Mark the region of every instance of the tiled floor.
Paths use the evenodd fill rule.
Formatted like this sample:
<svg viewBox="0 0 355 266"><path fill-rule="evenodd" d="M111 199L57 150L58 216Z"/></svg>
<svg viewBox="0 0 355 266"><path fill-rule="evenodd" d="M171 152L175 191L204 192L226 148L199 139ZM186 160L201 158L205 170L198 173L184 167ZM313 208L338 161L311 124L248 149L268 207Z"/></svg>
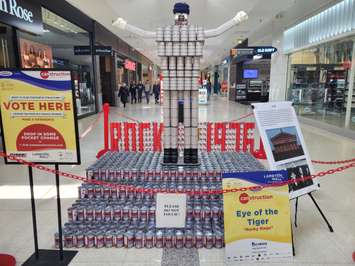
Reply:
<svg viewBox="0 0 355 266"><path fill-rule="evenodd" d="M334 227L335 233L330 233L308 197L301 197L299 207L299 227L294 230L296 255L289 265L353 265L351 255L355 248L355 168L342 173L322 178L320 191L314 194L316 198ZM15 255L20 266L33 252L32 225L29 196L27 169L21 166L5 166L1 161L0 168L0 253L9 253ZM119 265L137 265L156 266L162 264L163 251L159 249L146 250L142 249L116 249L80 249L78 254L70 264L74 266ZM53 235L57 228L56 204L55 195L55 177L35 170L35 188L40 248L48 249L53 247ZM355 142L308 126L302 126L308 148L313 159L324 160L345 159L355 157ZM202 121L210 120L214 121L231 120L251 111L249 107L230 102L223 98L215 97L210 105L200 107L200 117ZM94 161L96 153L103 145L102 119L97 127L92 130L81 142L82 166L61 166L62 170L84 175L86 167ZM154 104L144 105L129 105L123 113L137 120L161 120L161 110L159 106ZM61 189L63 218L66 222L66 210L77 197L77 187L79 183L69 179L61 178ZM203 250L198 250L199 260L195 265L208 266L223 266L224 250ZM97 116L92 116L79 121L79 129L82 133ZM124 108L113 108L111 115L111 120L127 120L120 116ZM314 165L317 171L327 169L328 166ZM283 263L267 265L286 265Z"/></svg>

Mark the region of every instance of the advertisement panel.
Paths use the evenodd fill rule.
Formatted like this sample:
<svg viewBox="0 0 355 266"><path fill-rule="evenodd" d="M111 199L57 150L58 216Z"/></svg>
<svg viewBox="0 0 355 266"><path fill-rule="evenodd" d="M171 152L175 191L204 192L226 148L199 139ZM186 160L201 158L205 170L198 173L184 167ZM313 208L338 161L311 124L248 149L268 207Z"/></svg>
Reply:
<svg viewBox="0 0 355 266"><path fill-rule="evenodd" d="M256 122L266 153L269 165L271 170L287 170L289 175L289 179L297 179L298 181L289 185L290 197L292 199L319 189L317 179L303 179L303 177L308 177L314 173L311 160L302 134L296 114L291 102L272 102L270 103L259 103L253 104Z"/></svg>
<svg viewBox="0 0 355 266"><path fill-rule="evenodd" d="M53 61L52 48L49 46L39 43L20 38L19 40L20 48L21 64L22 68L52 68L53 66Z"/></svg>
<svg viewBox="0 0 355 266"><path fill-rule="evenodd" d="M290 212L289 195L287 185L275 187L268 187L268 188L225 193L223 194L224 210L225 244L226 262L244 262L269 261L292 258L292 241ZM283 182L287 180L287 171L265 171L263 172L233 173L227 173L223 175L223 189L237 189L255 186L273 184Z"/></svg>
<svg viewBox="0 0 355 266"><path fill-rule="evenodd" d="M79 149L77 124L72 85L71 71L45 70L4 70L0 72L0 94L2 135L5 152L9 155L15 156L31 162L46 163L73 164L80 163L80 154ZM6 159L6 163L14 163L13 161Z"/></svg>

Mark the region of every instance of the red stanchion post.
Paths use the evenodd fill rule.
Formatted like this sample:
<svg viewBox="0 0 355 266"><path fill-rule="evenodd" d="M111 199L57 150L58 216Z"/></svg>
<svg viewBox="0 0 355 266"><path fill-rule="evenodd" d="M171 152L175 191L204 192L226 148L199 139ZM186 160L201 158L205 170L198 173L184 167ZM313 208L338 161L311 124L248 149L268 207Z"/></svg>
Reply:
<svg viewBox="0 0 355 266"><path fill-rule="evenodd" d="M106 103L103 105L104 121L104 149L98 152L97 156L95 157L99 158L109 150L109 115L110 107L108 103Z"/></svg>

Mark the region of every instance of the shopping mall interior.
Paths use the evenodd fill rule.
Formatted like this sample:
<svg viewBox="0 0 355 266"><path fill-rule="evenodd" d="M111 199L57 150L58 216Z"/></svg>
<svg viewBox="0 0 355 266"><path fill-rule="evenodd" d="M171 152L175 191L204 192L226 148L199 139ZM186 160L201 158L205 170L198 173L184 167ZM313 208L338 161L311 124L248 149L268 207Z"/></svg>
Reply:
<svg viewBox="0 0 355 266"><path fill-rule="evenodd" d="M0 265L147 266L296 265L355 265L355 254L355 138L355 0L187 0L183 1L145 0L56 0L2 0L0 4L0 151Z"/></svg>

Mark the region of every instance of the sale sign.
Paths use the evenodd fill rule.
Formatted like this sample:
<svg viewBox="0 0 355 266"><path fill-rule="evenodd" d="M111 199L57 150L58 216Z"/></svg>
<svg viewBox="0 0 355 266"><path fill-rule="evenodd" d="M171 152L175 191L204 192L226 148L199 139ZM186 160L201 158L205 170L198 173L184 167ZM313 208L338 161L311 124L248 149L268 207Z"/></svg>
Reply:
<svg viewBox="0 0 355 266"><path fill-rule="evenodd" d="M225 249L227 262L244 262L269 261L275 259L287 259L292 257L292 241L289 197L287 185L260 189L260 186L270 185L287 181L287 171L265 171L263 172L233 173L227 173L223 175L223 189L235 191L223 194L224 208L225 240L226 247ZM255 190L243 190L243 188L255 186Z"/></svg>
<svg viewBox="0 0 355 266"><path fill-rule="evenodd" d="M49 163L74 164L80 162L80 156L78 142L78 134L76 122L71 76L70 71L39 70L21 71L11 71L0 71L0 96L2 129L5 152L9 155L15 156L31 162ZM13 163L10 159L7 163Z"/></svg>

